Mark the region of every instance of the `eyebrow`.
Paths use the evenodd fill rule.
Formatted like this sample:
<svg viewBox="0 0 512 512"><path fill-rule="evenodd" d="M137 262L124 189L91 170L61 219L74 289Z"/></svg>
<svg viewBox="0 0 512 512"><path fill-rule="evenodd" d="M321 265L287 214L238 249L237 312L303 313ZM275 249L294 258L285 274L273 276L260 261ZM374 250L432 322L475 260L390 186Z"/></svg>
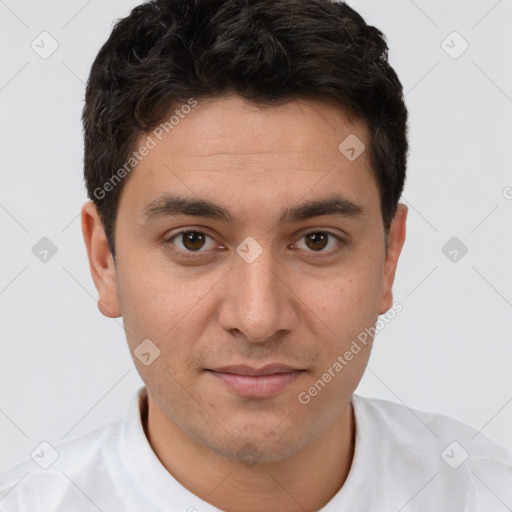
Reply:
<svg viewBox="0 0 512 512"><path fill-rule="evenodd" d="M144 207L139 216L139 222L145 225L167 217L190 216L207 218L238 226L242 224L228 209L223 206L207 200L180 196L167 195L150 202ZM282 209L277 223L283 224L301 221L321 216L332 215L347 218L359 216L366 211L362 206L340 196L334 195L323 199L317 199Z"/></svg>

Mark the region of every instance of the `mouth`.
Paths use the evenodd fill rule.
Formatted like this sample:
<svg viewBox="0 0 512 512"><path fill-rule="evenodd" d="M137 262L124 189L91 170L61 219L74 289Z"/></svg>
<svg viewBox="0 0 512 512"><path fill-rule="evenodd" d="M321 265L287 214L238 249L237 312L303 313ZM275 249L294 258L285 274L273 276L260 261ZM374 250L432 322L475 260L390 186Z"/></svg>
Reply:
<svg viewBox="0 0 512 512"><path fill-rule="evenodd" d="M267 398L276 395L281 392L307 370L294 368L287 365L275 364L271 364L260 368L256 368L245 365L229 366L205 370L210 374L228 390L244 398Z"/></svg>

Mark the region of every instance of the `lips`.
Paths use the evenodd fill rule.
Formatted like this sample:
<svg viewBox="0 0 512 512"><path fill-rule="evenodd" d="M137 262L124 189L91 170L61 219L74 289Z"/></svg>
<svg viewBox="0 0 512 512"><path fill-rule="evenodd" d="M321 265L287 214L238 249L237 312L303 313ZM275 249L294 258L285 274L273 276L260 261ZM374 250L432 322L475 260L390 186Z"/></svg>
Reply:
<svg viewBox="0 0 512 512"><path fill-rule="evenodd" d="M214 370L207 370L210 375L226 389L244 398L266 398L274 396L281 392L287 387L306 370L297 369L287 365L277 364L271 364L258 368L242 365L221 367Z"/></svg>
<svg viewBox="0 0 512 512"><path fill-rule="evenodd" d="M278 373L284 373L296 371L300 371L300 369L297 369L290 366L279 364L271 364L258 368L254 368L246 365L230 366L222 367L212 370L213 371L223 373L239 375L258 376L270 375Z"/></svg>

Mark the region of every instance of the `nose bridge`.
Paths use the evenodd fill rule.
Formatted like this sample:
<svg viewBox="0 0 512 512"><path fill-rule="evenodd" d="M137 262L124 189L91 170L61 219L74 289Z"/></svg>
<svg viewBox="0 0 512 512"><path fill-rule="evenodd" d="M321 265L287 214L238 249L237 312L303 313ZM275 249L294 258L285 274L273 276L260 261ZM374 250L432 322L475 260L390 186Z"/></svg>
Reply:
<svg viewBox="0 0 512 512"><path fill-rule="evenodd" d="M247 300L254 300L264 299L265 302L274 301L277 299L279 285L277 276L277 265L269 250L264 257L263 253L254 262L238 261L236 266L240 284L246 291Z"/></svg>
<svg viewBox="0 0 512 512"><path fill-rule="evenodd" d="M225 329L236 329L244 333L251 342L263 342L267 340L277 331L284 329L290 329L293 316L289 298L289 291L278 276L281 264L272 252L271 248L257 242L250 237L237 246L235 263L229 275L230 282L229 287L230 293L225 297L226 303L223 317Z"/></svg>
<svg viewBox="0 0 512 512"><path fill-rule="evenodd" d="M238 260L235 265L236 281L239 287L238 293L245 297L245 303L253 307L257 305L264 308L266 304L274 309L279 301L279 289L280 285L276 276L278 263L275 257L272 253L272 249L268 245L264 247L250 237L240 244L237 249Z"/></svg>

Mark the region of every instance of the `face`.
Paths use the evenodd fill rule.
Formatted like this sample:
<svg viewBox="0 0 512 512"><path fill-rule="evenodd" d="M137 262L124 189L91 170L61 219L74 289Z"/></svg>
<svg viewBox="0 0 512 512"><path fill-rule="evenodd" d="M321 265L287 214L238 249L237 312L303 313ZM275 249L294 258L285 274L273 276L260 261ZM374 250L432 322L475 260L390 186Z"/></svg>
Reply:
<svg viewBox="0 0 512 512"><path fill-rule="evenodd" d="M352 350L350 361L344 356L365 329L374 326L378 315L387 311L392 305L391 287L405 232L406 209L401 205L391 228L387 254L377 183L371 172L367 151L350 160L338 147L351 134L369 147L369 131L362 121L350 121L341 109L322 101L295 101L279 107L260 109L233 95L207 103L200 103L168 133L164 131L156 146L138 163L120 195L116 228L116 265L112 261L99 219L92 203L84 205L82 221L101 312L109 316L122 316L131 353L140 353L143 339L146 366L134 355L134 362L146 385L154 418L180 429L207 448L232 459L245 449L256 450L261 462L282 460L318 439L345 410L367 364L372 339ZM188 205L175 199L213 203Z"/></svg>

